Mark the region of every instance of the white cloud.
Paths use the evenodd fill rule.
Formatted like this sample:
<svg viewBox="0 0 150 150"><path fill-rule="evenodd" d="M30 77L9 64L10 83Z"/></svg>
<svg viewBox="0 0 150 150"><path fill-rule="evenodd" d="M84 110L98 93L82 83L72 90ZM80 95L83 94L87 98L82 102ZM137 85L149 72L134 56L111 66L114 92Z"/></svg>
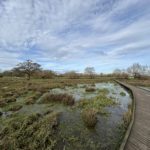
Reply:
<svg viewBox="0 0 150 150"><path fill-rule="evenodd" d="M124 1L120 0L89 0L85 1L79 0L6 0L0 2L0 50L1 54L0 59L0 67L4 68L2 64L7 64L7 66L11 67L19 61L28 58L39 61L41 63L46 67L50 64L50 66L55 66L56 68L69 68L75 67L75 62L78 69L78 62L83 67L89 64L97 66L98 62L102 61L101 65L110 64L114 63L114 65L119 61L119 57L123 54L127 54L133 57L135 51L139 53L148 52L149 41L150 37L150 11L148 7L150 3L146 0L141 1L139 0L128 0ZM14 64L9 62L13 59Z"/></svg>

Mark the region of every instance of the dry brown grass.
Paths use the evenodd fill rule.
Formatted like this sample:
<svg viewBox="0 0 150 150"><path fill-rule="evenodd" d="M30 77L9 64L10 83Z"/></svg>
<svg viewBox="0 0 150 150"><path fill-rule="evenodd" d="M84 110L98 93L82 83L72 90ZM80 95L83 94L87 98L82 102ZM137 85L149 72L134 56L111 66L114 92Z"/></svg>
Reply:
<svg viewBox="0 0 150 150"><path fill-rule="evenodd" d="M92 87L86 87L85 91L88 92L94 92L96 89Z"/></svg>
<svg viewBox="0 0 150 150"><path fill-rule="evenodd" d="M82 113L82 118L84 122L87 127L95 127L95 126L97 122L97 111L94 109L85 109L87 110L83 110Z"/></svg>
<svg viewBox="0 0 150 150"><path fill-rule="evenodd" d="M55 94L48 93L44 94L41 98L40 104L41 103L46 103L55 102L62 103L66 105L73 105L75 101L73 97L73 96L66 94Z"/></svg>
<svg viewBox="0 0 150 150"><path fill-rule="evenodd" d="M131 120L132 114L132 110L130 109L128 109L128 111L124 113L123 117L124 127L127 128L128 128L129 125Z"/></svg>

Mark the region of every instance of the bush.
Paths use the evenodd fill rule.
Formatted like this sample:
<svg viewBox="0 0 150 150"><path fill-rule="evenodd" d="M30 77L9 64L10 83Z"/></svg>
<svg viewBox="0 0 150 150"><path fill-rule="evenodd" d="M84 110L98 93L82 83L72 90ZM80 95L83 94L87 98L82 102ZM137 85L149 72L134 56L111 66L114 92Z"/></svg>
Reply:
<svg viewBox="0 0 150 150"><path fill-rule="evenodd" d="M82 114L82 118L84 122L87 127L95 127L95 126L97 122L97 118L96 114L97 116L97 111L94 109L85 109L87 110L83 110Z"/></svg>
<svg viewBox="0 0 150 150"><path fill-rule="evenodd" d="M75 101L73 97L73 96L66 94L55 94L48 93L44 94L41 98L41 99L40 103L44 103L57 102L62 103L66 105L73 105Z"/></svg>

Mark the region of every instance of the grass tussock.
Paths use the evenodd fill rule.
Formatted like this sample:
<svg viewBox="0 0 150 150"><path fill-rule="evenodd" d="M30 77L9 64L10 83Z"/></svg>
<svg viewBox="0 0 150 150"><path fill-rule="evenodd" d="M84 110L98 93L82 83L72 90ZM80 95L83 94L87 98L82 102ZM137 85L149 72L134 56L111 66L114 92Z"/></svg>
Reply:
<svg viewBox="0 0 150 150"><path fill-rule="evenodd" d="M17 105L13 105L9 106L8 111L16 111L20 110L23 106L18 104Z"/></svg>
<svg viewBox="0 0 150 150"><path fill-rule="evenodd" d="M30 105L35 103L41 96L43 94L40 92L35 92L35 94L27 98L25 102L26 105Z"/></svg>
<svg viewBox="0 0 150 150"><path fill-rule="evenodd" d="M107 97L103 95L98 95L98 96L89 100L83 99L85 100L81 100L77 103L77 107L84 109L91 109L89 108L93 109L96 109L98 112L103 113L103 108L107 106L110 106L118 104L114 101L114 100Z"/></svg>
<svg viewBox="0 0 150 150"><path fill-rule="evenodd" d="M0 107L5 107L7 104L5 100L6 99L0 99Z"/></svg>
<svg viewBox="0 0 150 150"><path fill-rule="evenodd" d="M128 111L123 114L123 122L125 129L127 129L131 121L132 116L132 112L131 105L128 106Z"/></svg>
<svg viewBox="0 0 150 150"><path fill-rule="evenodd" d="M38 114L33 114L29 116L24 118L20 117L21 118L16 118L15 120L11 120L7 125L0 133L0 149L7 150L26 149L35 150L53 149L55 145L56 142L54 137L57 130L56 131L58 124L58 118L59 114L55 113L51 113L45 116L42 116Z"/></svg>
<svg viewBox="0 0 150 150"><path fill-rule="evenodd" d="M126 96L126 93L124 92L120 92L121 97L122 96Z"/></svg>
<svg viewBox="0 0 150 150"><path fill-rule="evenodd" d="M91 87L86 87L85 90L87 92L95 92L97 90L95 88Z"/></svg>
<svg viewBox="0 0 150 150"><path fill-rule="evenodd" d="M73 105L75 102L75 100L72 95L64 94L57 94L48 93L44 94L41 98L40 103L49 103L53 102L62 103L66 105Z"/></svg>
<svg viewBox="0 0 150 150"><path fill-rule="evenodd" d="M86 126L92 128L93 126L94 128L97 122L97 111L94 109L86 109L82 111L82 118Z"/></svg>

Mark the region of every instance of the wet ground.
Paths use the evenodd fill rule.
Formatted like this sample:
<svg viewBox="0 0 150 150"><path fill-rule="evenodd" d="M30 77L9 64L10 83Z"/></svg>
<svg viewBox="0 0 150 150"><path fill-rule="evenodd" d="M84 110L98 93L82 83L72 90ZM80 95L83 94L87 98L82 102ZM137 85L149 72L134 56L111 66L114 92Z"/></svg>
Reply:
<svg viewBox="0 0 150 150"><path fill-rule="evenodd" d="M39 113L43 114L47 111L52 111L61 112L59 129L60 131L58 135L58 139L59 143L57 145L57 149L73 150L79 148L77 149L99 150L97 149L108 150L106 149L112 150L116 149L120 143L124 132L120 127L122 120L123 115L128 109L128 105L132 100L129 93L123 88L119 85L114 83L97 83L93 85L91 84L78 84L75 86L67 86L64 88L56 88L48 91L55 94L62 93L66 93L72 95L75 99L76 103L82 99L90 99L96 97L101 89L108 89L107 97L114 99L118 104L114 106L107 107L104 109L108 112L108 116L99 114L98 117L98 122L94 129L90 129L86 128L82 120L81 115L81 109L77 109L72 107L65 106L60 104L38 104L39 99L36 104L28 105L24 105L20 110L14 113L22 114L26 114ZM1 118L6 118L10 116L13 112L9 111L4 111L2 108L0 111L4 113ZM88 92L85 90L87 87L91 87L96 90L92 92ZM18 98L16 103L23 104L24 98ZM125 93L123 97L120 93L121 92Z"/></svg>

